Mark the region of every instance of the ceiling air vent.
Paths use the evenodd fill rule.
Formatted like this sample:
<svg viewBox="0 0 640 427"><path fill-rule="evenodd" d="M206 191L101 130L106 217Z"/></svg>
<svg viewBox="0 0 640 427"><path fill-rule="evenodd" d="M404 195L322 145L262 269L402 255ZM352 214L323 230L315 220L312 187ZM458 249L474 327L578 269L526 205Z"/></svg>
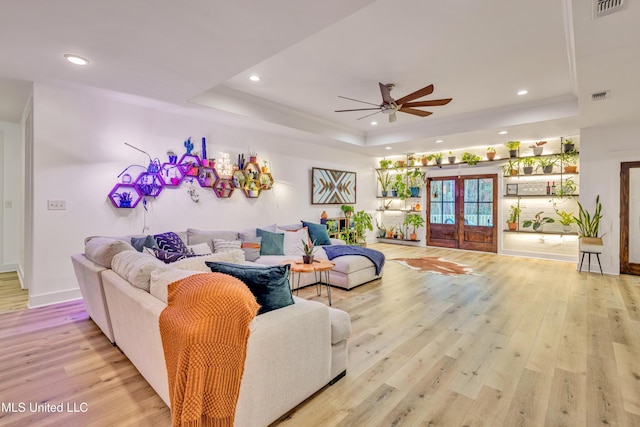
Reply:
<svg viewBox="0 0 640 427"><path fill-rule="evenodd" d="M596 18L600 17L622 10L625 6L626 3L625 0L594 0L594 15Z"/></svg>
<svg viewBox="0 0 640 427"><path fill-rule="evenodd" d="M611 91L604 91L600 92L591 94L591 101L599 101L604 100L609 98L610 92Z"/></svg>

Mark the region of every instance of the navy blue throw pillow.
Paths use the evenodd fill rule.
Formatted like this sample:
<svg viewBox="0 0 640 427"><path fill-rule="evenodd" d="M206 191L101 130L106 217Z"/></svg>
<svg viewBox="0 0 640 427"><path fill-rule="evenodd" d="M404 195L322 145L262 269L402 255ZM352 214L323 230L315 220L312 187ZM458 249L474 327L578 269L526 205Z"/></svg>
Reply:
<svg viewBox="0 0 640 427"><path fill-rule="evenodd" d="M326 224L319 224L301 221L303 227L307 227L311 241L316 245L331 245L331 242L328 233Z"/></svg>
<svg viewBox="0 0 640 427"><path fill-rule="evenodd" d="M154 255L158 259L162 261L167 264L171 263L187 258L194 257L199 255L188 253L184 253L165 251L161 249L157 248L149 248L148 251Z"/></svg>
<svg viewBox="0 0 640 427"><path fill-rule="evenodd" d="M280 308L288 306L294 303L288 279L290 270L290 264L265 267L248 266L219 262L205 262L212 272L224 273L232 276L244 282L254 295L260 307L258 315Z"/></svg>
<svg viewBox="0 0 640 427"><path fill-rule="evenodd" d="M187 253L189 252L187 247L177 233L173 232L164 232L166 233L158 234L154 235L158 248L162 250L170 252Z"/></svg>

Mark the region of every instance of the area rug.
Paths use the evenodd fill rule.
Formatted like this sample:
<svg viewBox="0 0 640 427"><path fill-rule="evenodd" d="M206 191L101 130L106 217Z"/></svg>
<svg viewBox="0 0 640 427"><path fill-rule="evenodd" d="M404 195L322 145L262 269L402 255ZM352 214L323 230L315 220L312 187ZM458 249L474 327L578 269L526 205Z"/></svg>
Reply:
<svg viewBox="0 0 640 427"><path fill-rule="evenodd" d="M420 257L416 258L395 258L391 260L411 269L426 273L440 274L452 276L459 275L478 275L472 268L466 265L446 260L447 259L436 257Z"/></svg>

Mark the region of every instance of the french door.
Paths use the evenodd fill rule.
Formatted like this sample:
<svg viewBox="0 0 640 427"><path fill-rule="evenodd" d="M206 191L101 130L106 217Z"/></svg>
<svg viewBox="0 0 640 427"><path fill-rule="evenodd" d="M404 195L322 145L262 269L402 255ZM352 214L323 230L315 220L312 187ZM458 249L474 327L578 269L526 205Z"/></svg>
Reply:
<svg viewBox="0 0 640 427"><path fill-rule="evenodd" d="M620 199L620 272L626 274L640 275L640 221L637 219L640 218L640 162L621 162L620 186L621 190Z"/></svg>
<svg viewBox="0 0 640 427"><path fill-rule="evenodd" d="M497 230L495 226L497 215L497 175L469 175L463 176L429 178L427 182L427 191L429 199L427 206L427 245L452 248L475 250L489 252L497 252Z"/></svg>

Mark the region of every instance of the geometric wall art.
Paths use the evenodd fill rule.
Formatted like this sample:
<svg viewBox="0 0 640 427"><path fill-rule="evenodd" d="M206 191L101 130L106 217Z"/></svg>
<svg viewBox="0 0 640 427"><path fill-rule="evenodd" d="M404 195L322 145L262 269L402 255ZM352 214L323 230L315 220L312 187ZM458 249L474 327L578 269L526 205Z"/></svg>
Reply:
<svg viewBox="0 0 640 427"><path fill-rule="evenodd" d="M312 168L312 204L349 204L356 203L356 173L352 172L317 168Z"/></svg>

